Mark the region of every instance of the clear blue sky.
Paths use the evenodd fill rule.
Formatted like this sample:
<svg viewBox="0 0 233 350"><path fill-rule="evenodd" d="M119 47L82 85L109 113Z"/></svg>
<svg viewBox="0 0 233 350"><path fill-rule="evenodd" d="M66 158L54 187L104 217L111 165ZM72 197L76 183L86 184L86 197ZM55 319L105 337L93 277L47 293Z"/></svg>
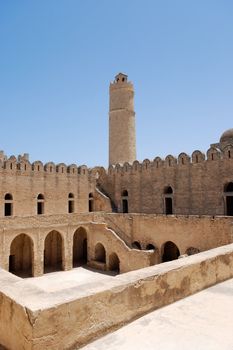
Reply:
<svg viewBox="0 0 233 350"><path fill-rule="evenodd" d="M206 151L211 143L217 142L222 132L229 128L233 128L233 0L45 0L1 0L0 5L0 110L1 132L0 147L8 155L29 152L31 161L36 160L83 164L90 166L99 165L108 166L108 93L109 83L119 71L126 73L134 84L137 134L137 152L139 160L172 154L176 157L182 151L190 153L196 149Z"/></svg>

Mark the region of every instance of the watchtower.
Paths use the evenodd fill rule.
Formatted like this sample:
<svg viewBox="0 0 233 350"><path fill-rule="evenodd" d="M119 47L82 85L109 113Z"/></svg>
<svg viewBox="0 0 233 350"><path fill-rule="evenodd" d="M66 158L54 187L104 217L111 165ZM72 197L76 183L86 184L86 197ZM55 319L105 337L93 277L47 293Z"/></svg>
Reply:
<svg viewBox="0 0 233 350"><path fill-rule="evenodd" d="M109 165L113 165L117 163L122 163L127 162L132 163L136 158L136 147L135 124L134 99L134 88L132 83L127 81L127 75L120 73L115 77L115 81L111 83L109 91L110 93L109 127Z"/></svg>

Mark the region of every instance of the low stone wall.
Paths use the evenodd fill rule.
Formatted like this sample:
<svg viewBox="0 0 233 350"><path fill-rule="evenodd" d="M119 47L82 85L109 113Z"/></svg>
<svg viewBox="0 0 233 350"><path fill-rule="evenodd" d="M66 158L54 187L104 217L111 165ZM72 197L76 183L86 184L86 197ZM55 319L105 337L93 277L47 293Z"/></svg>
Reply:
<svg viewBox="0 0 233 350"><path fill-rule="evenodd" d="M47 348L51 350L71 349L75 346L81 346L95 337L100 336L114 328L122 325L141 315L185 297L224 280L233 277L233 244L221 247L185 258L170 262L119 275L112 281L97 285L89 290L85 289L72 288L54 293L47 293L33 286L25 285L24 281L1 270L0 275L0 294L1 298L0 319L0 343L11 350L26 349L40 350Z"/></svg>

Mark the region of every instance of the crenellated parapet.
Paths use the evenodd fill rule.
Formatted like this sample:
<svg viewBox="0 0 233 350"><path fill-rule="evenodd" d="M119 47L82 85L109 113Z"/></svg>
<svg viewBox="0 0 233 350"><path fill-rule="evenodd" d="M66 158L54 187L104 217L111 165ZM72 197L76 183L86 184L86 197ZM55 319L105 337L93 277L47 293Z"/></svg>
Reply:
<svg viewBox="0 0 233 350"><path fill-rule="evenodd" d="M202 164L206 162L221 160L233 159L233 144L228 144L221 150L213 145L208 149L206 154L199 150L195 150L191 155L191 156L184 152L180 153L177 158L170 154L163 159L157 156L153 160L145 159L141 162L136 160L131 164L127 162L123 164L110 165L107 171L108 175L132 173L149 171L163 169L173 168L185 166L195 166L198 164Z"/></svg>
<svg viewBox="0 0 233 350"><path fill-rule="evenodd" d="M17 157L13 155L8 158L1 150L0 153L0 173L9 172L12 174L17 173L17 175L24 174L36 176L34 175L47 175L49 174L59 176L87 176L93 171L85 165L78 166L74 164L67 165L64 163L55 164L55 163L51 161L44 164L38 160L31 163L28 158L28 154L21 155Z"/></svg>

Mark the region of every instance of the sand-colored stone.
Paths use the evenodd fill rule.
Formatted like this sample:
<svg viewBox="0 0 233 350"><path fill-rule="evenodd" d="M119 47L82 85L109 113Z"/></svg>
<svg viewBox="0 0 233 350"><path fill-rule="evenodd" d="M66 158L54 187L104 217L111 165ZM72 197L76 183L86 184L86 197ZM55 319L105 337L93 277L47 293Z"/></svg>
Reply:
<svg viewBox="0 0 233 350"><path fill-rule="evenodd" d="M189 257L116 276L113 280L108 280L90 288L67 288L50 293L30 284L29 280L22 280L2 270L0 274L1 311L0 316L0 337L2 345L12 349L31 349L38 350L47 348L51 349L68 349L75 346L80 346L94 337L99 336L145 313L178 300L233 276L233 245L231 244ZM14 338L8 335L13 332Z"/></svg>

